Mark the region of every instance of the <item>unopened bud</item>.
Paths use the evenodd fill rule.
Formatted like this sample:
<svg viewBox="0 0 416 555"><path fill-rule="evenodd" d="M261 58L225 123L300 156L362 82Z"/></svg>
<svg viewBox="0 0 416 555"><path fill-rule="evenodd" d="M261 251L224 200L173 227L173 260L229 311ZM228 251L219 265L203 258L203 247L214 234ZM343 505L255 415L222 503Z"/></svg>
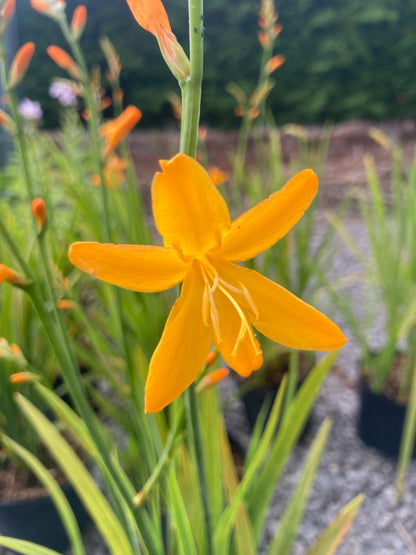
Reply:
<svg viewBox="0 0 416 555"><path fill-rule="evenodd" d="M24 288L31 284L31 281L24 278L12 269L7 266L3 264L0 264L0 284L6 281L11 284L18 287Z"/></svg>
<svg viewBox="0 0 416 555"><path fill-rule="evenodd" d="M9 381L13 384L19 385L33 382L39 380L38 376L35 374L31 372L21 371L23 372L19 372L11 374L9 378Z"/></svg>
<svg viewBox="0 0 416 555"><path fill-rule="evenodd" d="M71 30L74 38L78 40L82 34L86 24L87 16L87 8L83 5L79 5L75 10L71 22Z"/></svg>
<svg viewBox="0 0 416 555"><path fill-rule="evenodd" d="M75 305L73 301L66 299L61 299L56 302L56 304L57 308L61 310L69 310L73 309Z"/></svg>
<svg viewBox="0 0 416 555"><path fill-rule="evenodd" d="M47 49L47 53L56 64L63 69L69 73L73 78L77 80L81 80L82 76L81 71L79 67L73 59L66 51L59 47L55 45L50 45Z"/></svg>
<svg viewBox="0 0 416 555"><path fill-rule="evenodd" d="M268 61L265 65L265 69L269 74L273 72L277 69L282 66L285 60L284 56L280 55L276 55L271 58Z"/></svg>
<svg viewBox="0 0 416 555"><path fill-rule="evenodd" d="M206 359L206 365L208 366L212 365L215 361L218 355L219 354L215 351L210 351L207 356Z"/></svg>
<svg viewBox="0 0 416 555"><path fill-rule="evenodd" d="M6 0L0 9L0 35L4 34L7 28L10 21L14 15L15 11L16 0Z"/></svg>
<svg viewBox="0 0 416 555"><path fill-rule="evenodd" d="M204 376L200 381L196 387L196 391L199 393L215 385L224 379L229 375L229 369L225 367L222 367Z"/></svg>
<svg viewBox="0 0 416 555"><path fill-rule="evenodd" d="M13 60L10 71L9 87L12 88L16 87L22 80L26 72L34 53L35 49L35 44L32 42L27 42L19 48Z"/></svg>
<svg viewBox="0 0 416 555"><path fill-rule="evenodd" d="M45 203L43 199L37 196L31 203L31 210L34 217L39 224L41 230L44 228L47 216L47 211Z"/></svg>

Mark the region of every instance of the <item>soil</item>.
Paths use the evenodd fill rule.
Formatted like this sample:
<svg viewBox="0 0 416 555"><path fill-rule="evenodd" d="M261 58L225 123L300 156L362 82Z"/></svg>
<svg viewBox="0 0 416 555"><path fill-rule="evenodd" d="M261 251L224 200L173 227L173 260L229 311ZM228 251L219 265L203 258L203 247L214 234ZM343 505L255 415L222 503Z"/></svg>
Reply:
<svg viewBox="0 0 416 555"><path fill-rule="evenodd" d="M392 167L392 159L391 152L373 139L369 134L370 130L375 127L383 132L393 144L400 145L405 159L410 160L414 157L416 142L416 122L409 119L379 123L357 120L335 124L332 128L331 138L321 188L321 208L335 208L352 186L363 187L366 182L364 158L368 155L373 157L381 181L387 193ZM145 197L149 202L149 189L154 173L160 170L159 159L168 159L177 153L179 142L179 131L170 129L154 131L139 131L131 134L129 141L139 181L144 187ZM237 147L238 131L221 131L208 129L206 139L206 147L211 165L216 165L226 172L231 172L231 156ZM283 159L289 177L289 161L298 155L298 141L295 137L284 132L282 127L281 132L282 153ZM304 128L310 141L317 144L322 135L322 126L310 126ZM248 144L247 166L259 165L252 139Z"/></svg>
<svg viewBox="0 0 416 555"><path fill-rule="evenodd" d="M23 468L18 468L8 459L0 460L0 503L6 501L21 501L35 499L49 494L31 472ZM52 458L46 451L41 454L41 461L46 467L57 482L61 485L67 481L65 477L57 467Z"/></svg>

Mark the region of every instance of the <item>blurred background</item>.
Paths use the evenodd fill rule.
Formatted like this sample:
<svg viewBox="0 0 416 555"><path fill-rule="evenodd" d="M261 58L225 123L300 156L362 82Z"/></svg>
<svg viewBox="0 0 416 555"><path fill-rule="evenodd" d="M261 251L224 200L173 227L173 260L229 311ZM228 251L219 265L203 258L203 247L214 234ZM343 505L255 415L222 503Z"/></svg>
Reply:
<svg viewBox="0 0 416 555"><path fill-rule="evenodd" d="M277 51L285 56L286 62L276 74L277 85L267 101L278 124L293 122L304 124L342 121L358 118L377 120L408 117L416 119L416 80L414 74L416 46L416 0L294 0L280 0L276 5L283 30L277 40ZM155 44L154 37L137 26L125 2L110 0L84 0L88 10L88 24L80 43L90 64L105 63L97 38L108 35L120 55L123 68L121 75L126 105L132 103L143 109L142 126L152 127L173 125L172 110L168 100L168 91L177 91L175 82L165 65ZM257 39L259 2L251 0L209 0L205 6L205 46L206 50L202 122L213 127L226 128L238 127L239 122L233 111L235 100L225 91L228 82L236 82L249 93L257 82L262 50ZM45 114L44 127L55 127L58 123L58 103L47 94L52 77L64 74L46 54L46 47L52 43L65 46L53 22L30 8L29 2L18 2L18 44L32 40L38 45L31 66L31 74L37 77L25 81L24 95L41 103ZM166 0L165 5L175 34L186 49L187 23L187 3L183 0ZM67 0L69 17L78 1Z"/></svg>

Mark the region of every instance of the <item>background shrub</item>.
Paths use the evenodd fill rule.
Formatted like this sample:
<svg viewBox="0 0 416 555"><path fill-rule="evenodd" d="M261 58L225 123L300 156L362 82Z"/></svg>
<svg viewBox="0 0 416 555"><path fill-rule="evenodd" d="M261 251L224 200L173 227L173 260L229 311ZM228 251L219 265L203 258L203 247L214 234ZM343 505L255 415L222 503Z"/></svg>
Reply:
<svg viewBox="0 0 416 555"><path fill-rule="evenodd" d="M278 123L288 122L313 123L328 119L336 121L354 118L382 119L400 117L416 117L416 82L414 75L416 52L416 0L293 0L281 0L276 3L283 30L277 41L277 51L285 55L287 63L275 73L277 85L270 97L269 104ZM98 42L100 36L107 35L120 53L123 66L122 79L126 103L137 104L144 112L143 125L163 125L172 123L171 109L167 100L168 91L177 91L176 84L162 61L154 37L137 27L124 0L84 0L89 12L88 24L81 42L90 64L104 63ZM206 51L205 75L202 120L212 126L231 127L238 123L233 113L234 101L224 89L228 82L235 81L250 94L257 80L261 50L257 40L257 18L259 3L252 0L208 0L205 5ZM64 75L45 54L46 46L51 43L65 46L53 22L33 11L27 2L19 2L19 41L34 40L38 46L29 77L26 81L24 94L41 102L47 114L46 125L57 125L57 101L49 99L47 91L52 76ZM164 0L173 30L186 49L187 3L183 0ZM67 0L68 12L72 12L78 1Z"/></svg>

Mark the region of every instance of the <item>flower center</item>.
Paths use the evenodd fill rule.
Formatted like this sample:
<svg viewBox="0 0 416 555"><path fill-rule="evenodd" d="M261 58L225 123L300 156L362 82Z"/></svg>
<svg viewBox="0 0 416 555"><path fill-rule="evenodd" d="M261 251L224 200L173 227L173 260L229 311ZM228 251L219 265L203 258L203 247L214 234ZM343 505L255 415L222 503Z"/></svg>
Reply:
<svg viewBox="0 0 416 555"><path fill-rule="evenodd" d="M221 278L217 270L208 260L204 259L200 264L201 271L205 285L203 293L202 304L202 317L205 325L209 327L209 320L210 318L214 334L216 343L220 344L223 342L220 325L220 320L215 301L215 293L218 291L224 295L231 305L231 309L235 311L240 321L240 328L232 351L230 356L237 356L237 351L240 344L248 338L253 347L256 354L261 354L261 350L256 340L251 326L244 311L235 296L241 295L254 315L256 321L259 318L258 311L246 287L240 281L237 288Z"/></svg>

